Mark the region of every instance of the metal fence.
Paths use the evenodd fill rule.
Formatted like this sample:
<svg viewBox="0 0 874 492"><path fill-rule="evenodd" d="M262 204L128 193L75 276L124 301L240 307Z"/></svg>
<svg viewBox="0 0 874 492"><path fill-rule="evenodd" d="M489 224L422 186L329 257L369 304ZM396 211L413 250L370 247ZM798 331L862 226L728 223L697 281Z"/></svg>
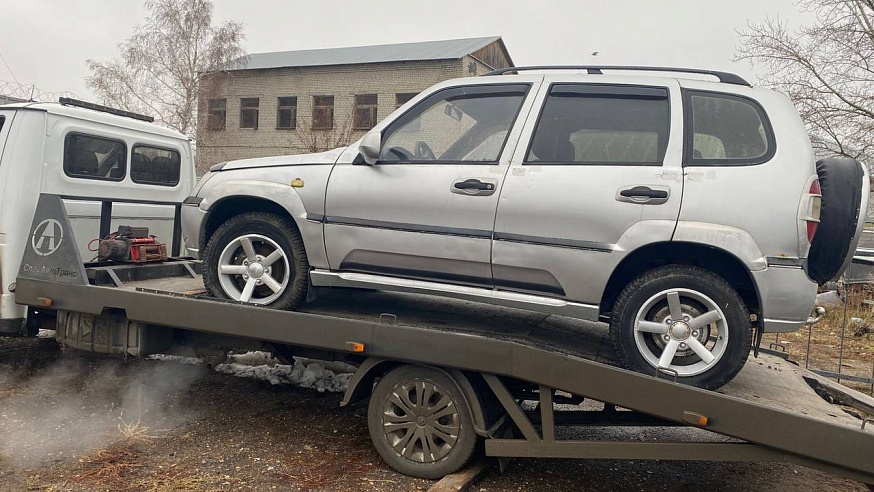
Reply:
<svg viewBox="0 0 874 492"><path fill-rule="evenodd" d="M792 359L813 372L874 396L874 249L861 247L847 271L838 283L833 286L838 294L833 305L826 308L828 312L821 321L809 324L797 334L775 334L772 340L764 339L770 351L787 354Z"/></svg>

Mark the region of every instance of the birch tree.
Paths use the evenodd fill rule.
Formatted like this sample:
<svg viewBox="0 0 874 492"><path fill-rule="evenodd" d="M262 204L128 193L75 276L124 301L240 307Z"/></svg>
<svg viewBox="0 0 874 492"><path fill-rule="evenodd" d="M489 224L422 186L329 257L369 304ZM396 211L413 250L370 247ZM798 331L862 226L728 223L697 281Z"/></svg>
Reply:
<svg viewBox="0 0 874 492"><path fill-rule="evenodd" d="M245 37L241 23L229 21L217 26L213 25L213 4L208 0L155 0L145 3L149 14L143 23L135 27L132 36L119 45L119 57L106 62L86 60L90 73L85 83L95 91L106 105L155 116L156 122L194 138L196 134L198 100L201 76L231 67L232 62L242 60L244 55L241 44Z"/></svg>

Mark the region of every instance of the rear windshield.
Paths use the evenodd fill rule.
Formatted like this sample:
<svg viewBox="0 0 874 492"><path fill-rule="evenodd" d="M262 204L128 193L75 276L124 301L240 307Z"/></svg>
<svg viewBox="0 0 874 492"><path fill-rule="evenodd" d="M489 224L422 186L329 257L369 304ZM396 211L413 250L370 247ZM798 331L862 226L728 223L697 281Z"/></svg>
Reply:
<svg viewBox="0 0 874 492"><path fill-rule="evenodd" d="M758 103L744 97L713 92L693 91L685 91L686 119L686 163L692 165L730 166L759 164L769 160L774 153L774 139L771 127L764 112Z"/></svg>

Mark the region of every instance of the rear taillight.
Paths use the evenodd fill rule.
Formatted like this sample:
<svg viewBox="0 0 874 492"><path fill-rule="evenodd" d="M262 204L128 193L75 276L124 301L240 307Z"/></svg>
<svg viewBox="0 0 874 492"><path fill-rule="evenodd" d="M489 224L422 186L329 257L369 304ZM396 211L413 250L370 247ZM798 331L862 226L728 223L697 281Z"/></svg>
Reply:
<svg viewBox="0 0 874 492"><path fill-rule="evenodd" d="M808 192L809 197L808 206L808 212L805 218L807 229L807 235L808 241L812 243L820 221L822 199L821 194L821 189L818 180L814 180L811 184L810 188Z"/></svg>

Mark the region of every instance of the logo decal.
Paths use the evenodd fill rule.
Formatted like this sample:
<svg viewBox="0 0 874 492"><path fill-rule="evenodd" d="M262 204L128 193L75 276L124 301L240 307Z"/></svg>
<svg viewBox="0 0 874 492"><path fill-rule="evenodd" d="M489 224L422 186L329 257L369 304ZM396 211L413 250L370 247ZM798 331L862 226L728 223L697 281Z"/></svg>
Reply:
<svg viewBox="0 0 874 492"><path fill-rule="evenodd" d="M41 256L48 256L54 253L60 246L63 240L63 229L59 221L52 219L46 219L38 224L33 231L31 243L35 253Z"/></svg>

